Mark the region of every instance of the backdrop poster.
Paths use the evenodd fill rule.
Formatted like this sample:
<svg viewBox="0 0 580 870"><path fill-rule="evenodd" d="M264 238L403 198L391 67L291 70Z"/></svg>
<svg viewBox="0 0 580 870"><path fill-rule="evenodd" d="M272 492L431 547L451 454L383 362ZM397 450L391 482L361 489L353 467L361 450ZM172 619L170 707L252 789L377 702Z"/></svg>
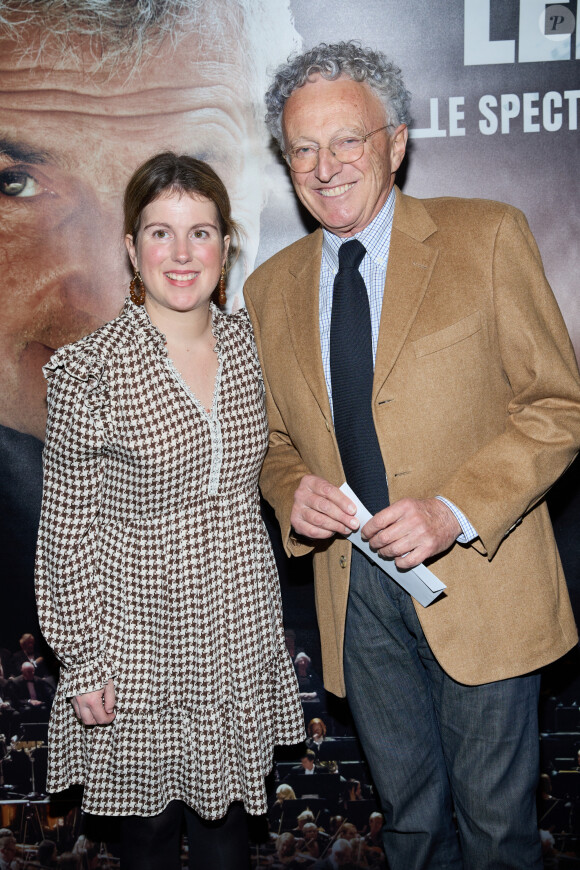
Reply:
<svg viewBox="0 0 580 870"><path fill-rule="evenodd" d="M292 51L321 42L352 38L385 51L402 69L413 98L410 152L398 180L408 194L424 197L449 195L498 199L523 208L538 242L546 270L580 356L580 304L577 288L580 260L579 172L580 36L578 0L449 0L444 5L423 0L317 0L228 0L152 1L139 18L131 1L119 0L109 14L97 0L76 0L67 4L42 0L0 0L0 261L4 302L0 328L0 534L1 560L0 648L15 652L23 631L37 632L32 583L35 540L41 496L41 453L45 419L45 383L40 369L57 347L78 338L119 313L130 277L122 240L121 195L132 170L150 155L167 148L205 158L222 176L232 196L234 216L245 230L241 254L227 290L230 310L243 304L242 283L253 267L312 228L296 204L286 167L265 134L262 97L270 71ZM574 466L554 490L551 507L575 609L580 618L580 486ZM313 606L298 607L290 589L288 622L312 635Z"/></svg>

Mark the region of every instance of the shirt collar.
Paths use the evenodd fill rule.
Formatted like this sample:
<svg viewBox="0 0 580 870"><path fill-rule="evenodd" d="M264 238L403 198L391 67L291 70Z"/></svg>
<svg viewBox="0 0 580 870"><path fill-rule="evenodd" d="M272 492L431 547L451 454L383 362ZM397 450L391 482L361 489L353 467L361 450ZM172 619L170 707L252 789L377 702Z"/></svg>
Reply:
<svg viewBox="0 0 580 870"><path fill-rule="evenodd" d="M393 219L396 195L394 186L380 211L367 227L353 236L346 238L340 237L323 228L323 236L322 255L332 270L338 271L338 252L341 244L354 238L358 239L364 246L369 257L379 266L386 264L388 255Z"/></svg>

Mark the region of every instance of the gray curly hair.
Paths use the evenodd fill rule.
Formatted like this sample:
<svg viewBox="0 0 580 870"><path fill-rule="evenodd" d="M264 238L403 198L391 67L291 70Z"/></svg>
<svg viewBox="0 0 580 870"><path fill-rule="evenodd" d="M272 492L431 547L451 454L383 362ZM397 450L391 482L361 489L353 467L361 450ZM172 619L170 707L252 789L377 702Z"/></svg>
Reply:
<svg viewBox="0 0 580 870"><path fill-rule="evenodd" d="M90 37L98 49L109 57L118 49L119 55L128 48L142 51L145 45L155 38L159 40L179 27L182 17L197 6L199 2L190 3L186 0L0 0L0 34L16 42L27 39L26 26L37 24L42 27L40 51L49 38L57 39L61 49L66 49L71 36Z"/></svg>
<svg viewBox="0 0 580 870"><path fill-rule="evenodd" d="M21 60L43 58L45 50L52 42L72 59L80 54L79 37L88 38L93 59L101 67L109 67L113 75L116 63L129 58L136 66L143 57L154 57L159 46L166 39L176 45L182 37L195 32L214 42L225 59L233 31L246 40L245 61L249 77L261 96L267 86L268 70L301 44L292 23L288 0L0 0L0 38L9 40L21 47ZM34 40L30 40L29 27L37 28Z"/></svg>
<svg viewBox="0 0 580 870"><path fill-rule="evenodd" d="M356 82L366 82L383 102L389 124L396 126L410 122L410 93L405 88L400 69L388 60L382 52L363 47L355 40L333 44L322 43L303 53L290 56L287 63L282 65L275 71L273 81L265 96L267 110L265 120L269 131L283 149L282 114L286 101L293 92L304 85L313 75L318 74L328 80L335 80L344 74Z"/></svg>

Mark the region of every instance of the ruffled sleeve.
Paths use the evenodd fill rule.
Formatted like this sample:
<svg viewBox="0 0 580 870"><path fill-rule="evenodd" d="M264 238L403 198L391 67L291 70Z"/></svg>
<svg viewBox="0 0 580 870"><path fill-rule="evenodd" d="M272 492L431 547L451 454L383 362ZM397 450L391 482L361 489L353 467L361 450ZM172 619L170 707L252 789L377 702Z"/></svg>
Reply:
<svg viewBox="0 0 580 870"><path fill-rule="evenodd" d="M43 370L48 382L48 419L43 461L44 478L42 507L37 548L35 578L38 613L43 635L62 663L59 690L68 697L102 688L115 673L101 642L99 630L103 591L99 584L91 531L99 512L103 468L106 461L105 439L108 402L105 367L96 354L78 344L64 347L55 353Z"/></svg>

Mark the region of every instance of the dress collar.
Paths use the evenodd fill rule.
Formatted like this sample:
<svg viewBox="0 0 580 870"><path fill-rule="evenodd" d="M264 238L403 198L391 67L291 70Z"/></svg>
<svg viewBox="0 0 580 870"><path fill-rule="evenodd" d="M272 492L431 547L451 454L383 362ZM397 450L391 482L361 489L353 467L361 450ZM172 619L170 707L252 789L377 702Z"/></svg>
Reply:
<svg viewBox="0 0 580 870"><path fill-rule="evenodd" d="M145 307L136 305L131 301L130 297L126 297L122 313L126 316L129 320L144 336L149 341L157 348L159 353L163 355L167 355L166 344L166 336L153 324ZM222 313L213 302L210 302L210 310L212 318L212 330L216 340L216 351L222 335L222 329L226 319Z"/></svg>

